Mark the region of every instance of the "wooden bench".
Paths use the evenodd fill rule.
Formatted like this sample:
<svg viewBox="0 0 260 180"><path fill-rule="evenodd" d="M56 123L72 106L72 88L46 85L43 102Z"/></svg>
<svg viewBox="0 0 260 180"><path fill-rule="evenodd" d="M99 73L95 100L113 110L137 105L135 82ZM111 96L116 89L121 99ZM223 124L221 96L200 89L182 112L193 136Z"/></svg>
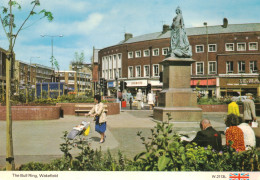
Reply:
<svg viewBox="0 0 260 180"><path fill-rule="evenodd" d="M87 113L92 109L94 105L92 104L87 105L87 104L82 105L80 104L76 104L75 107L75 114L78 115L80 114L78 113ZM104 110L106 114L108 112L107 105L104 105L105 110Z"/></svg>

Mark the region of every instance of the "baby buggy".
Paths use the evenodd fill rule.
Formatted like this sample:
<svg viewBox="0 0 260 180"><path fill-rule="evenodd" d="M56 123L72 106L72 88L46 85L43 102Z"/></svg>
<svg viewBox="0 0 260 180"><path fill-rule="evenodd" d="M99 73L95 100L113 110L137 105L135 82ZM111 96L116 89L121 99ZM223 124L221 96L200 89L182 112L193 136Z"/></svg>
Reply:
<svg viewBox="0 0 260 180"><path fill-rule="evenodd" d="M77 137L79 137L79 141L85 140L86 139L82 137L84 136L88 136L90 131L90 122L83 121L77 126L73 127L73 128L69 133L67 136L67 139L72 140L73 140L73 146L77 146L77 144L75 142L77 141Z"/></svg>

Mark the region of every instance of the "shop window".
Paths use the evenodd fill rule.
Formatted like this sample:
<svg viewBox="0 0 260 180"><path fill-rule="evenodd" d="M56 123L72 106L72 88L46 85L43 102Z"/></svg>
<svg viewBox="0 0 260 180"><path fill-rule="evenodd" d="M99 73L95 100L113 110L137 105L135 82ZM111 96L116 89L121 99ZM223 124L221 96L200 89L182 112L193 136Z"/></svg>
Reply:
<svg viewBox="0 0 260 180"><path fill-rule="evenodd" d="M237 43L237 51L246 51L246 43Z"/></svg>
<svg viewBox="0 0 260 180"><path fill-rule="evenodd" d="M203 75L204 74L203 63L204 62L196 62L196 75Z"/></svg>
<svg viewBox="0 0 260 180"><path fill-rule="evenodd" d="M216 62L209 62L209 74L216 74Z"/></svg>
<svg viewBox="0 0 260 180"><path fill-rule="evenodd" d="M227 61L226 64L226 72L229 73L233 73L233 62L231 61Z"/></svg>
<svg viewBox="0 0 260 180"><path fill-rule="evenodd" d="M196 45L196 53L200 53L204 52L204 45Z"/></svg>
<svg viewBox="0 0 260 180"><path fill-rule="evenodd" d="M250 73L257 73L257 61L250 61Z"/></svg>

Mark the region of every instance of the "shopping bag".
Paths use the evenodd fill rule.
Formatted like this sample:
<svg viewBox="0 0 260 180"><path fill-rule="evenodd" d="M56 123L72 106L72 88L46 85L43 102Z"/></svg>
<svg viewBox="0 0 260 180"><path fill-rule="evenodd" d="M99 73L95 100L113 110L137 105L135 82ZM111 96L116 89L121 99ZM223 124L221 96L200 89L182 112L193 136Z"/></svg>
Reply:
<svg viewBox="0 0 260 180"><path fill-rule="evenodd" d="M145 107L144 106L144 103L142 101L141 103L141 108Z"/></svg>
<svg viewBox="0 0 260 180"><path fill-rule="evenodd" d="M88 126L86 130L85 130L83 134L84 136L88 136L90 131L90 126Z"/></svg>
<svg viewBox="0 0 260 180"><path fill-rule="evenodd" d="M252 124L252 128L257 128L258 126L258 122L257 121L253 121Z"/></svg>

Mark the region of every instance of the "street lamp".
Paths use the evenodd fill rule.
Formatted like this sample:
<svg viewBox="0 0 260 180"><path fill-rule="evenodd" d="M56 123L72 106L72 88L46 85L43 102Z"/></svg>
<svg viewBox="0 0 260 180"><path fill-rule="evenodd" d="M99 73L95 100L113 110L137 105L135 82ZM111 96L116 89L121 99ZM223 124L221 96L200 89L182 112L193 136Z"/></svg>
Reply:
<svg viewBox="0 0 260 180"><path fill-rule="evenodd" d="M51 39L51 44L52 48L51 59L52 68L53 68L54 62L53 49L53 38L58 37L63 37L63 35L41 35L41 37L50 37Z"/></svg>
<svg viewBox="0 0 260 180"><path fill-rule="evenodd" d="M207 96L208 98L208 69L209 71L208 62L208 29L207 22L204 22L204 25L206 29L206 61L207 67L206 71L207 85L206 90Z"/></svg>

